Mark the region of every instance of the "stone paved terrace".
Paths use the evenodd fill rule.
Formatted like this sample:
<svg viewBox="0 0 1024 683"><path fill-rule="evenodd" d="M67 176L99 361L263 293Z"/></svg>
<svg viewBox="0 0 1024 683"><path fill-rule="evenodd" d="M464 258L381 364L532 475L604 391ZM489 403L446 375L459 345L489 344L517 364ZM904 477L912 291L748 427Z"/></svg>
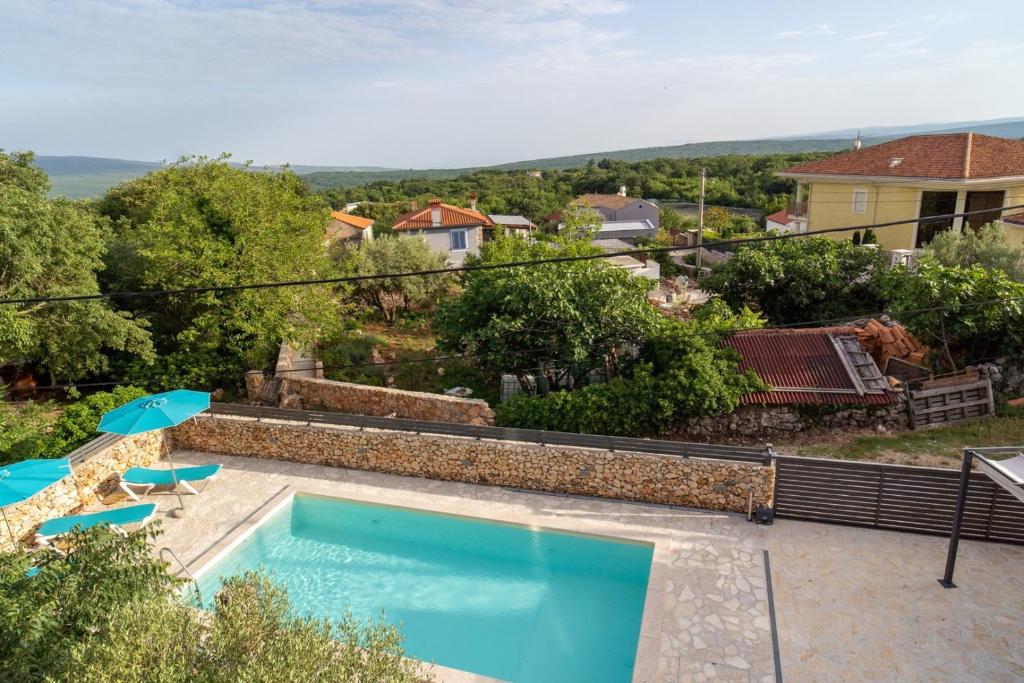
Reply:
<svg viewBox="0 0 1024 683"><path fill-rule="evenodd" d="M770 557L783 677L790 681L1011 681L1024 679L1024 547L963 541L955 590L945 590L936 582L944 563L946 541L940 538L783 520L768 528L749 523L740 515L592 499L565 497L311 465L177 451L175 463L223 462L224 473L199 497L185 497L189 515L177 520L166 514L178 504L173 496L154 494L166 534L160 539L195 570L293 490L574 530L654 540L656 548L635 681L774 681L774 665L763 553Z"/></svg>

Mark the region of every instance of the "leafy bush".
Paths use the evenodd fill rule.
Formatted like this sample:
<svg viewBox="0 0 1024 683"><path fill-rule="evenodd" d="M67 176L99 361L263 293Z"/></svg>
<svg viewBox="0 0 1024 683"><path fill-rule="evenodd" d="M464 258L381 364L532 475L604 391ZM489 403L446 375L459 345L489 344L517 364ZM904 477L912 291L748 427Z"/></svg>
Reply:
<svg viewBox="0 0 1024 683"><path fill-rule="evenodd" d="M76 680L76 675L64 679L59 673L67 670L69 654L75 644L90 634L100 639L109 633L109 611L113 606L134 603L172 594L176 583L152 553L147 530L133 531L126 537L106 528L96 527L86 532L74 532L66 537L65 553L47 549L31 556L22 552L0 553L0 679L17 681L52 680ZM29 568L38 567L38 573L29 577Z"/></svg>
<svg viewBox="0 0 1024 683"><path fill-rule="evenodd" d="M890 306L901 322L922 340L940 353L946 365L958 366L1006 355L1013 357L1019 356L1024 345L1024 284L1014 281L1002 270L988 269L980 265L964 266L945 266L931 259L923 259L912 273L900 267L888 273L883 281L887 292L891 298Z"/></svg>
<svg viewBox="0 0 1024 683"><path fill-rule="evenodd" d="M54 419L49 412L53 410L53 405L30 402L18 405L6 403L0 395L0 465L35 457L45 449L47 440L47 432Z"/></svg>
<svg viewBox="0 0 1024 683"><path fill-rule="evenodd" d="M421 679L420 665L403 659L399 632L382 621L359 624L349 614L336 625L330 621L293 615L285 590L260 573L250 573L227 580L218 596L211 620L204 620L188 607L165 598L115 608L106 630L77 644L71 652L69 669L75 673L75 679L87 683L118 683L124 680L158 680L168 683L255 681L347 681L373 683L406 683Z"/></svg>
<svg viewBox="0 0 1024 683"><path fill-rule="evenodd" d="M55 404L35 404L31 402L17 406L5 404L0 400L0 464L34 458L50 458L63 457L75 449L98 436L96 429L104 413L148 393L143 389L133 386L121 386L111 391L92 394L66 407L55 420L49 414L57 410Z"/></svg>
<svg viewBox="0 0 1024 683"><path fill-rule="evenodd" d="M884 271L883 256L878 250L855 247L850 240L837 241L822 236L760 243L740 248L732 259L713 265L711 275L701 282L705 290L718 294L733 308L751 307L764 313L771 324L780 325L813 320L836 318L877 311L882 303L882 292L877 278Z"/></svg>
<svg viewBox="0 0 1024 683"><path fill-rule="evenodd" d="M1024 280L1024 249L1010 247L1003 239L1002 231L997 225L988 224L975 231L967 229L959 233L948 231L938 233L927 246L923 258L931 259L946 267L979 265L986 268L1001 270L1011 278L1018 281Z"/></svg>
<svg viewBox="0 0 1024 683"><path fill-rule="evenodd" d="M39 457L63 457L71 451L98 436L96 429L104 413L147 394L147 390L134 386L120 386L109 392L97 392L75 402L67 407L56 421L48 435L46 447L42 451Z"/></svg>
<svg viewBox="0 0 1024 683"><path fill-rule="evenodd" d="M731 315L722 301L714 301L690 323L666 319L643 345L639 359L626 376L615 378L604 384L592 385L570 392L555 392L538 398L521 393L500 406L497 413L498 425L571 432L629 436L651 436L666 432L678 419L729 412L737 406L743 394L764 389L764 384L753 372L741 372L738 367L738 354L718 343L721 335L730 331L761 326L760 319L747 311L738 316Z"/></svg>
<svg viewBox="0 0 1024 683"><path fill-rule="evenodd" d="M151 541L157 531L134 531L125 537L107 528L96 527L68 535L65 554L50 549L31 556L21 552L0 554L0 679L13 681L72 680L91 683L152 680L166 683L256 681L334 681L409 683L423 678L420 665L404 659L399 632L381 621L360 624L347 615L338 623L293 614L286 591L264 575L252 573L225 581L212 615L203 614L182 603L176 589L181 584L167 573L165 564L153 557ZM33 564L38 573L28 576Z"/></svg>

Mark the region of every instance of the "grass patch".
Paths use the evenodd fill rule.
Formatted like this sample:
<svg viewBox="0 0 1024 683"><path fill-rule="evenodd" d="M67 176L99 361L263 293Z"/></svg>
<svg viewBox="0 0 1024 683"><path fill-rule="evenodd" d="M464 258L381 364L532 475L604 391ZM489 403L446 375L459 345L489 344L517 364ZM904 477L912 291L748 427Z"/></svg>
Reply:
<svg viewBox="0 0 1024 683"><path fill-rule="evenodd" d="M1020 409L1008 409L999 416L983 420L947 427L887 434L861 434L832 436L828 443L805 443L795 449L799 455L840 459L877 461L934 466L951 466L960 461L964 448L970 446L979 447L1017 445L1024 444L1024 412Z"/></svg>

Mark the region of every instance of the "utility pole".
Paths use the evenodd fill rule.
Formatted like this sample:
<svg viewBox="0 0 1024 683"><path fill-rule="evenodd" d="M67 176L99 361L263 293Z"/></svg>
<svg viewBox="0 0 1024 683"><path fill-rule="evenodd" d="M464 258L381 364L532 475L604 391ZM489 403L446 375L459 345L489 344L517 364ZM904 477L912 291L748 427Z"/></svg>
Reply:
<svg viewBox="0 0 1024 683"><path fill-rule="evenodd" d="M705 190L706 184L706 168L701 168L700 190L698 206L698 233L697 237L696 268L696 278L700 279L702 264L702 247L703 237L704 215Z"/></svg>

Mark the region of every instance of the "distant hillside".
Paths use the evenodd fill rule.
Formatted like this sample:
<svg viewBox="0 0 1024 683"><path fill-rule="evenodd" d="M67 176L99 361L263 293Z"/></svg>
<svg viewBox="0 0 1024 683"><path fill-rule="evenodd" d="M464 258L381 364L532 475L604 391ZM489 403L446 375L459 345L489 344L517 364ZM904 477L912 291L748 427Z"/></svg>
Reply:
<svg viewBox="0 0 1024 683"><path fill-rule="evenodd" d="M583 167L592 159L596 162L606 158L625 161L640 161L661 158L695 158L734 155L756 155L830 151L836 151L849 148L850 140L832 140L809 139L805 140L762 140L691 143L680 145L611 151L521 161L486 167L473 167L450 169L399 170L376 173L328 172L307 174L302 176L313 190L320 190L339 187L351 187L378 181L396 181L415 178L434 179L452 178L484 169L501 171L514 170L558 170Z"/></svg>
<svg viewBox="0 0 1024 683"><path fill-rule="evenodd" d="M916 134L965 132L970 131L982 134L1013 138L1024 138L1024 118L1016 117L1000 119L923 124L904 126L886 126L866 127L858 130L854 128L791 136L785 136L785 139L852 139L859 131L864 138L890 138Z"/></svg>
<svg viewBox="0 0 1024 683"><path fill-rule="evenodd" d="M73 199L96 197L101 195L114 185L135 178L162 167L162 162L139 161L94 157L72 156L36 156L36 164L49 175L52 185L51 196L63 196ZM332 166L296 165L290 168L297 174L334 171L359 172L389 172L387 167L367 166L362 167ZM270 166L275 170L281 166Z"/></svg>

